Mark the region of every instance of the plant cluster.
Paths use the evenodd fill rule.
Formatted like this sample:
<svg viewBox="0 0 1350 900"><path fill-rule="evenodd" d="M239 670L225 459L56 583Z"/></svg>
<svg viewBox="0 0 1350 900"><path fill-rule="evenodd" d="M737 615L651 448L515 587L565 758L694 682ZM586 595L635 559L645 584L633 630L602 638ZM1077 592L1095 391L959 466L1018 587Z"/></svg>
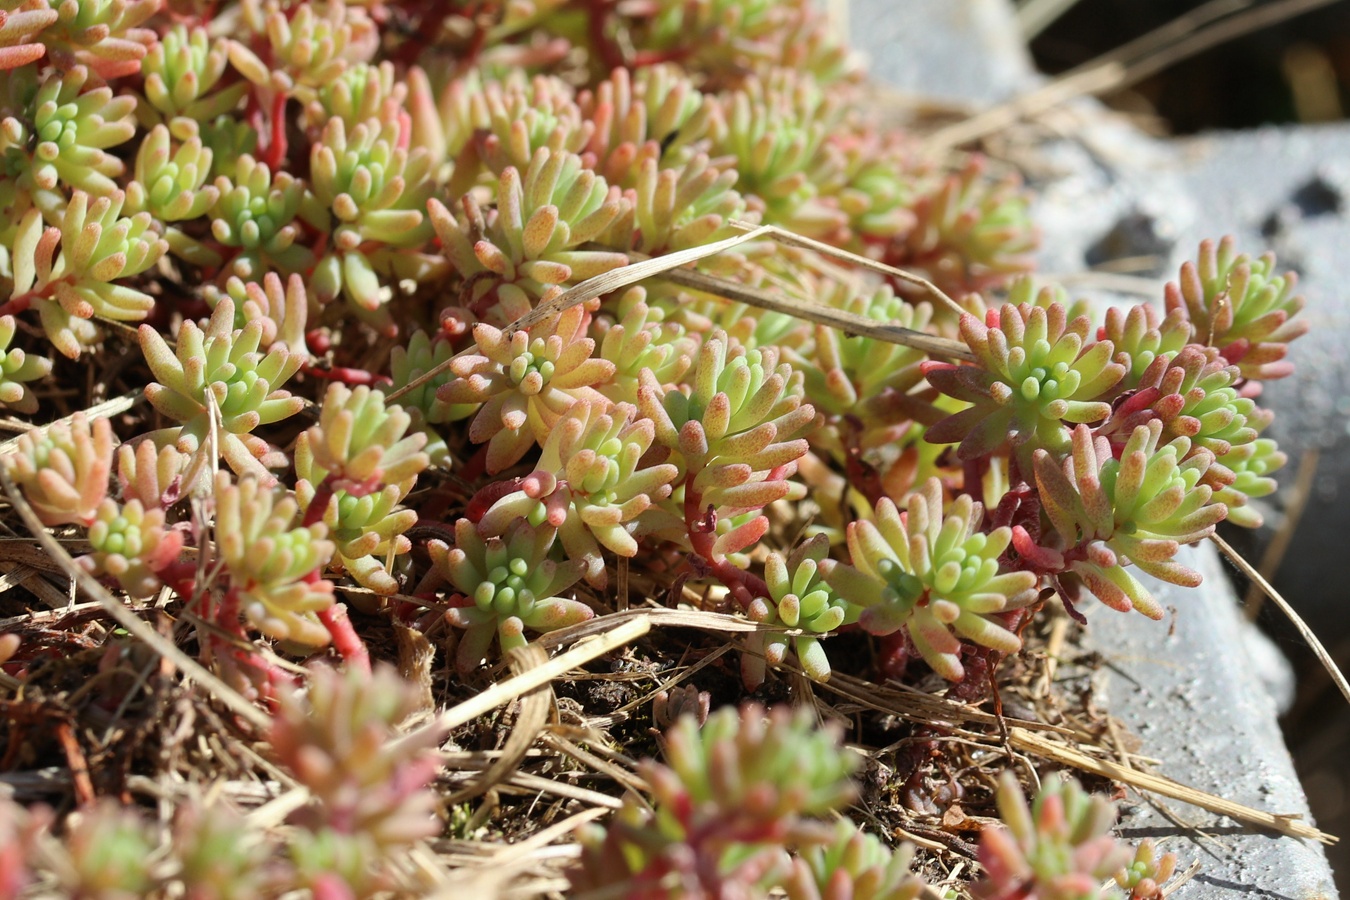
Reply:
<svg viewBox="0 0 1350 900"><path fill-rule="evenodd" d="M1178 556L1226 519L1252 527L1284 456L1262 433L1272 416L1256 404L1261 381L1289 374L1286 346L1306 329L1293 278L1223 242L1205 245L1164 293L1165 313L1146 305L1099 315L1026 278L1037 239L1025 189L975 158L956 170L869 114L857 72L811 0L445 2L34 0L0 14L0 405L33 425L2 462L40 521L87 546L77 565L123 593L179 615L201 661L284 723L294 684L288 660L334 651L358 677L371 674L371 650L354 617L450 635L443 644L467 682L509 650L609 611L638 569L653 603L692 597L758 626L741 645L743 682L754 691L787 664L827 680L833 634L855 628L879 639L883 675L934 673L950 682L1021 648L1021 631L1051 594L1162 616L1138 572L1187 586L1200 579ZM656 883L760 882L775 871L802 898L829 879L903 885L902 872L865 838L820 830L813 818L844 801L846 764L817 771L819 796L753 791L694 760L704 739L680 725L670 769L651 768L658 813L630 804L595 865ZM310 884L385 885L377 857L421 827L377 818L352 792L419 811L426 770L382 761L368 734L303 736L299 725L272 734L273 747L341 826L315 831L294 866ZM712 244L757 224L794 230L852 256L853 263L761 239L569 304L588 279ZM114 380L143 404L107 417L68 412L63 385L86 382L91 351L115 357ZM763 733L727 714L708 720L708 747L732 755L735 729L815 748L806 724L776 717ZM780 311L810 303L876 326L846 333ZM146 836L115 815L90 814L90 834L130 848ZM192 825L204 848L234 826L203 810ZM348 725L380 731L396 712L373 700ZM879 273L898 264L933 282L936 293ZM764 766L796 767L802 756L762 747ZM343 690L322 675L310 696L337 705ZM949 351L935 356L903 336L918 332ZM741 798L743 818L708 806ZM801 844L785 869L778 840Z"/></svg>
<svg viewBox="0 0 1350 900"><path fill-rule="evenodd" d="M663 898L767 897L774 888L784 888L794 900L814 900L823 896L847 898L915 897L924 883L909 871L912 847L889 848L844 819L832 828L822 818L848 804L856 789L849 777L858 760L839 745L838 730L817 728L808 711L778 707L768 712L753 703L738 710L724 706L701 724L693 714L681 717L665 734L665 764L647 759L639 769L653 793L650 805L630 797L608 827L591 826L581 832L582 855L570 878L576 895Z"/></svg>
<svg viewBox="0 0 1350 900"><path fill-rule="evenodd" d="M256 827L230 802L190 793L180 804L169 828L161 829L146 815L108 799L64 818L62 835L55 834L53 812L42 806L30 811L0 796L0 898L19 898L29 886L45 888L49 895L103 898L181 896L213 900L292 896L298 891L321 898L360 898L426 889L426 880L405 861L410 849L439 831L435 794L428 787L439 765L433 750L442 734L430 726L402 734L399 727L419 710L418 692L390 666L380 665L372 675L314 667L306 694L282 692L269 739L273 759L307 791L308 803L289 815L283 837Z"/></svg>

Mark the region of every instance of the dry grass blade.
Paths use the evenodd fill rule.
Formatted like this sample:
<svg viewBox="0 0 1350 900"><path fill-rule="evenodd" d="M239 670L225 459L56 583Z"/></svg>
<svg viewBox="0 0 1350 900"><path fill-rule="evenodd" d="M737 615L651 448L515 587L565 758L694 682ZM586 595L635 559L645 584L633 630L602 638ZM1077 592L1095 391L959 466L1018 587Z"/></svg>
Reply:
<svg viewBox="0 0 1350 900"><path fill-rule="evenodd" d="M679 269L664 273L661 277L670 282L770 311L786 313L808 321L836 328L848 334L911 347L935 356L972 361L976 359L964 343L891 324L878 322L865 316L818 304L803 302L790 297L746 286L730 280L692 270Z"/></svg>
<svg viewBox="0 0 1350 900"><path fill-rule="evenodd" d="M1159 71L1217 45L1330 4L1338 0L1278 0L1252 7L1252 0L1215 0L1097 59L1062 74L1046 84L963 121L934 132L924 143L929 151L940 152L978 140L1022 120L1033 117L1078 97L1100 95L1129 87Z"/></svg>
<svg viewBox="0 0 1350 900"><path fill-rule="evenodd" d="M1076 4L1079 0L1025 0L1018 7L1016 13L1017 22L1024 38L1029 41L1038 35Z"/></svg>
<svg viewBox="0 0 1350 900"><path fill-rule="evenodd" d="M1287 504L1283 522L1262 555L1258 571L1268 580L1274 577L1290 546L1312 494L1314 480L1320 464L1320 449L1312 448L1303 453L1296 475L1296 479ZM1249 621L1255 621L1262 607L1265 596L1259 584L1253 581L1243 599L1246 615Z"/></svg>
<svg viewBox="0 0 1350 900"><path fill-rule="evenodd" d="M602 616L536 637L536 642L545 647L550 648L573 642L582 638L611 631L620 623L641 619L647 619L652 627L685 627L721 633L749 633L761 631L779 633L798 633L779 626L762 625L733 615L695 610L660 608L644 608Z"/></svg>
<svg viewBox="0 0 1350 900"><path fill-rule="evenodd" d="M97 419L109 418L127 411L144 398L144 392L139 391L112 398L81 411L90 422ZM12 453L17 446L18 436L0 442L0 454ZM69 423L76 414L72 414L35 429L43 431L58 423Z"/></svg>
<svg viewBox="0 0 1350 900"><path fill-rule="evenodd" d="M998 717L951 700L917 691L894 690L847 674L834 673L828 681L819 683L818 687L859 704L911 720L936 725L949 725L953 723L968 723L994 727L999 721ZM1077 733L1061 726L1005 717L1002 721L1032 730L1049 732L1072 737Z"/></svg>
<svg viewBox="0 0 1350 900"><path fill-rule="evenodd" d="M751 223L734 220L729 224L744 230L767 229L770 237L782 245L812 250L824 256L848 262L862 268L886 275L923 289L940 305L947 308L959 317L967 312L958 303L931 281L907 271L826 243L799 235L777 226L756 226Z"/></svg>
<svg viewBox="0 0 1350 900"><path fill-rule="evenodd" d="M76 565L68 552L48 531L19 491L5 466L0 465L0 482L12 505L34 537L85 593L96 600L110 617L130 634L173 663L187 679L196 682L208 690L226 707L260 731L270 728L270 717L180 649L121 603L95 578Z"/></svg>
<svg viewBox="0 0 1350 900"><path fill-rule="evenodd" d="M493 709L548 683L573 669L642 637L651 629L651 619L645 615L617 626L593 641L587 642L537 667L496 684L474 697L442 713L435 724L437 728L452 729L464 724Z"/></svg>
<svg viewBox="0 0 1350 900"><path fill-rule="evenodd" d="M1332 657L1313 631L1270 583L1267 579L1220 537L1216 533L1210 538L1234 564L1245 575L1260 587L1291 621L1312 650L1346 700L1350 702L1350 685Z"/></svg>
<svg viewBox="0 0 1350 900"><path fill-rule="evenodd" d="M500 754L476 779L443 800L446 805L453 805L480 795L511 776L524 760L529 749L536 741L547 724L554 700L551 684L544 682L521 696L520 710L510 734ZM538 645L531 644L511 651L510 664L515 676L521 676L547 663L547 652Z"/></svg>
<svg viewBox="0 0 1350 900"><path fill-rule="evenodd" d="M912 273L839 249L774 226L757 226L735 221L736 226L748 229L744 234L706 245L658 257L629 252L630 264L582 281L510 323L504 330L507 335L527 329L575 305L653 277L766 310L782 312L857 335L915 348L939 357L974 361L974 356L961 342L891 325L828 307L804 302L746 286L733 281L682 268L689 264L721 253L766 236L784 245L810 249L880 272L923 288L939 302L961 314L965 311L933 283ZM447 371L456 359L474 351L473 344L387 395L392 403Z"/></svg>
<svg viewBox="0 0 1350 900"><path fill-rule="evenodd" d="M1182 784L1162 776L1126 767L1118 763L1100 759L1020 727L1009 728L1010 743L1017 748L1035 756L1114 780L1139 790L1169 797L1235 820L1295 837L1313 839L1326 844L1334 844L1339 839L1291 816L1265 812Z"/></svg>
<svg viewBox="0 0 1350 900"><path fill-rule="evenodd" d="M529 328L575 305L676 268L714 256L770 234L770 226L760 226L743 234L705 245L653 258L646 258L588 279L570 288L520 317L504 329L507 335ZM637 258L638 254L629 254L630 258Z"/></svg>

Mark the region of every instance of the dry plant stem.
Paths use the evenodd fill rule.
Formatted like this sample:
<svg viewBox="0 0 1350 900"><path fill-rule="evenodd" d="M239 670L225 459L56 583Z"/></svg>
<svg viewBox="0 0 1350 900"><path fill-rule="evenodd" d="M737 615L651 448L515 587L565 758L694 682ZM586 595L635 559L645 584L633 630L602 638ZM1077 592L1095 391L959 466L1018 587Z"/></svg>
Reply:
<svg viewBox="0 0 1350 900"><path fill-rule="evenodd" d="M924 289L940 305L955 313L959 317L968 312L946 293L929 280L891 265L842 249L820 241L799 235L777 226L768 225L761 227L768 229L771 237L777 242L788 246L809 249L828 257L839 259L869 270L892 277L900 281ZM753 224L733 219L730 225L747 231L758 227Z"/></svg>
<svg viewBox="0 0 1350 900"><path fill-rule="evenodd" d="M571 307L643 280L721 253L770 234L771 227L761 226L749 232L709 244L653 258L648 258L592 277L572 287L521 316L503 330L508 338L516 332L528 329Z"/></svg>
<svg viewBox="0 0 1350 900"><path fill-rule="evenodd" d="M1314 448L1305 452L1300 463L1283 523L1262 555L1258 569L1268 581L1275 576L1292 541L1312 493L1313 482L1320 462L1320 451ZM1243 601L1248 621L1254 621L1262 608L1265 596L1259 585L1253 582L1246 593Z"/></svg>
<svg viewBox="0 0 1350 900"><path fill-rule="evenodd" d="M1329 5L1336 0L1277 0L1249 10L1250 0L1217 0L1093 61L1066 72L1047 84L951 126L938 130L924 142L928 151L939 152L976 141L1024 119L1032 118L1077 97L1101 95L1126 88L1157 72L1219 44L1295 16Z"/></svg>
<svg viewBox="0 0 1350 900"><path fill-rule="evenodd" d="M1299 820L1297 816L1265 812L1215 795L1200 791L1164 777L1130 768L1111 761L1100 759L1020 727L1009 729L1009 737L1012 745L1032 755L1120 782L1136 789L1176 799L1231 819L1294 837L1313 839L1328 845L1338 843L1338 838Z"/></svg>
<svg viewBox="0 0 1350 900"><path fill-rule="evenodd" d="M1038 35L1076 4L1079 0L1024 0L1018 7L1016 13L1017 22L1024 38L1029 41Z"/></svg>
<svg viewBox="0 0 1350 900"><path fill-rule="evenodd" d="M1312 650L1346 700L1350 703L1350 685L1334 660L1312 630L1262 574L1236 552L1229 544L1216 534L1210 536L1215 543L1240 571L1260 587L1291 621Z"/></svg>
<svg viewBox="0 0 1350 900"><path fill-rule="evenodd" d="M596 640L585 643L543 664L490 687L473 698L445 711L430 727L441 729L453 729L550 681L577 667L636 640L647 633L651 627L651 619L645 615L614 628ZM610 617L603 617L593 622L605 622Z"/></svg>
<svg viewBox="0 0 1350 900"><path fill-rule="evenodd" d="M808 321L836 328L850 336L860 336L914 348L935 356L973 362L976 358L962 342L876 321L862 316L816 304L804 303L785 296L747 287L732 281L693 270L677 269L665 273L661 276L664 280L770 311L787 313Z"/></svg>
<svg viewBox="0 0 1350 900"><path fill-rule="evenodd" d="M271 719L232 688L183 652L170 641L124 606L92 576L74 564L74 560L60 543L51 536L17 488L6 468L0 465L0 482L12 505L34 537L85 593L95 599L118 625L175 665L189 679L201 684L234 713L260 731L270 728Z"/></svg>
<svg viewBox="0 0 1350 900"><path fill-rule="evenodd" d="M767 235L786 245L828 250L829 255L849 260L924 288L945 304L961 311L952 299L926 279L816 242L775 226L753 226L737 223L751 231L714 243L654 258L630 251L630 264L585 280L513 321L503 330L506 336L527 329L573 306L657 275L668 281L762 309L787 313L838 329L852 336L862 336L918 349L936 356L974 362L975 357L962 342L876 321L820 305L804 303L682 267ZM448 371L455 360L476 351L476 343L435 366L387 396L391 403Z"/></svg>

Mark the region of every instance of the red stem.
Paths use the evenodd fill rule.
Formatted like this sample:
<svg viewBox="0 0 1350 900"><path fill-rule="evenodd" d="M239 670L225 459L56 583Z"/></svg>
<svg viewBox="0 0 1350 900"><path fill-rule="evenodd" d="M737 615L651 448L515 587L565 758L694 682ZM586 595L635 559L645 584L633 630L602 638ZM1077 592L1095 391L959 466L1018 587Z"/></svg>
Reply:
<svg viewBox="0 0 1350 900"><path fill-rule="evenodd" d="M701 493L694 490L692 473L685 481L685 521L692 549L706 567L726 586L742 609L747 609L756 597L770 597L769 589L762 579L734 565L724 557L715 560L713 548L716 540L716 514L714 509L703 510Z"/></svg>
<svg viewBox="0 0 1350 900"><path fill-rule="evenodd" d="M371 673L371 664L368 650L362 640L356 633L347 614L345 604L337 603L327 609L318 612L318 619L328 630L332 638L334 648L338 651L347 665L355 667L364 674Z"/></svg>

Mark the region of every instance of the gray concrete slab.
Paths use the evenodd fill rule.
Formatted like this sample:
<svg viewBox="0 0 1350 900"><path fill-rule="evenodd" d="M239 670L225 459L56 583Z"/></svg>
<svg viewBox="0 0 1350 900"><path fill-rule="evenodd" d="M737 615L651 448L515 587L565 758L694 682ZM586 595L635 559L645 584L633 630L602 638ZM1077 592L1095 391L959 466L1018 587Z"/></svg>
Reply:
<svg viewBox="0 0 1350 900"><path fill-rule="evenodd" d="M1177 609L1170 622L1155 622L1092 604L1085 643L1104 657L1103 706L1142 740L1141 754L1159 759L1158 771L1182 783L1266 811L1309 818L1309 807L1276 723L1275 702L1263 686L1244 636L1245 622L1236 615L1236 600L1216 555L1208 546L1185 550L1185 562L1205 575L1202 589L1185 589L1149 580L1149 587L1163 604ZM1119 832L1132 841L1148 835L1162 841L1186 865L1199 859L1202 871L1172 896L1178 900L1260 897L1306 900L1316 897L1335 898L1336 890L1324 851L1314 842L1253 831L1226 819L1178 802L1130 794L1123 806ZM1163 808L1207 837L1180 827L1164 813Z"/></svg>
<svg viewBox="0 0 1350 900"><path fill-rule="evenodd" d="M1350 269L1350 224L1322 210L1343 184L1350 198L1350 165L1340 169L1334 159L1350 159L1350 130L1267 132L1176 143L1155 141L1086 103L1071 136L1046 143L1038 181L1037 220L1046 236L1041 268L1048 272L1079 272L1101 258L1147 252L1160 258L1155 275L1169 276L1202 238L1234 233L1256 251L1273 242L1306 271L1310 297L1333 293ZM1189 551L1207 583L1197 591L1158 585L1157 592L1178 611L1173 634L1165 625L1098 607L1093 613L1087 641L1112 663L1103 683L1113 711L1145 742L1141 752L1161 760L1160 770L1183 783L1271 811L1307 816L1307 801L1278 728L1270 683L1288 679L1276 652L1246 624L1211 546ZM953 100L991 103L1036 80L1004 0L851 0L852 40L873 59L873 76L906 89ZM1317 844L1257 833L1180 804L1169 804L1177 816L1203 827L1211 838L1195 841L1147 804L1128 805L1120 827L1128 837L1168 836L1182 858L1202 860L1202 874L1173 895L1180 900L1216 897L1333 898L1337 895L1326 856ZM1317 301L1315 336L1296 351L1302 375L1271 386L1268 399L1287 422L1275 433L1283 440L1341 446L1350 409L1350 305ZM1343 558L1345 529L1323 535L1330 559ZM1308 185L1315 174L1331 188Z"/></svg>

